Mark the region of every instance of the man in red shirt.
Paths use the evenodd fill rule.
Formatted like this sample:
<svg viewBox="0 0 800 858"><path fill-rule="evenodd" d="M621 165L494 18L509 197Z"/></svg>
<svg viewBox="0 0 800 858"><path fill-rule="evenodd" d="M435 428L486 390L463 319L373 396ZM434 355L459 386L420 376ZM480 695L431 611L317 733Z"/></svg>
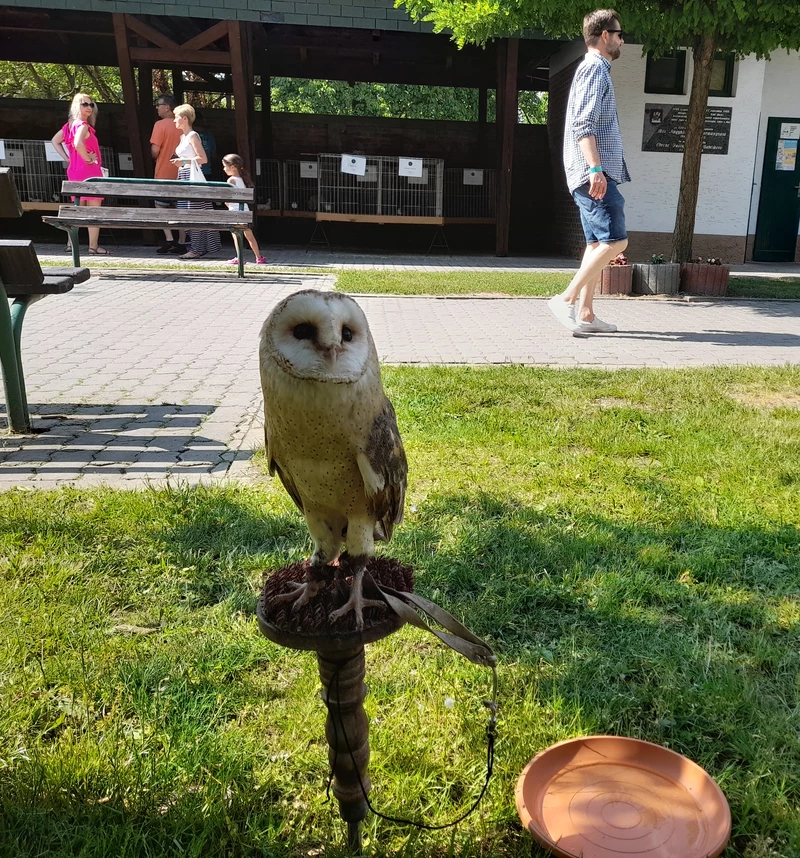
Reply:
<svg viewBox="0 0 800 858"><path fill-rule="evenodd" d="M159 179L167 179L176 180L178 176L178 167L171 162L182 133L175 127L173 109L176 103L172 94L161 94L155 104L159 119L154 124L150 139L152 157L155 161L154 178ZM156 251L161 254L171 253L182 254L185 250L185 236L180 236L177 242L173 240L172 230L164 229L165 240ZM170 208L176 205L174 201L154 200L155 207Z"/></svg>

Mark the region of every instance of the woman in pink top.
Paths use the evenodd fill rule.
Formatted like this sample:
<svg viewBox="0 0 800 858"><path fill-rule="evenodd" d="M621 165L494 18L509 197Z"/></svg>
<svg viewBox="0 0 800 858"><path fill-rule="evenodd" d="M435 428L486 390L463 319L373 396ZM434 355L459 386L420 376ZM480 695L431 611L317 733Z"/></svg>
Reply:
<svg viewBox="0 0 800 858"><path fill-rule="evenodd" d="M94 127L97 116L97 105L91 97L83 93L78 93L73 98L67 122L52 139L53 146L67 164L67 176L70 181L83 181L92 177L102 177L102 159L99 145ZM108 254L107 249L98 247L99 227L88 227L90 253L99 254ZM103 197L81 197L80 205L98 206L102 205Z"/></svg>

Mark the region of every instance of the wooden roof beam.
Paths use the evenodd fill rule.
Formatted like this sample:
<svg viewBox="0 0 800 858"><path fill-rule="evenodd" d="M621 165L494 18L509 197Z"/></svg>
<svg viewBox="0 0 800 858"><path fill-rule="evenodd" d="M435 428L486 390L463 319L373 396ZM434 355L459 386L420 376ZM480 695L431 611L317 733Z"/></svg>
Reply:
<svg viewBox="0 0 800 858"><path fill-rule="evenodd" d="M133 15L127 14L125 17L126 26L133 32L159 47L170 51L178 49L179 45L167 36L148 24L140 20Z"/></svg>
<svg viewBox="0 0 800 858"><path fill-rule="evenodd" d="M182 50L197 50L208 47L222 38L228 36L228 21L220 21L209 28L181 45Z"/></svg>

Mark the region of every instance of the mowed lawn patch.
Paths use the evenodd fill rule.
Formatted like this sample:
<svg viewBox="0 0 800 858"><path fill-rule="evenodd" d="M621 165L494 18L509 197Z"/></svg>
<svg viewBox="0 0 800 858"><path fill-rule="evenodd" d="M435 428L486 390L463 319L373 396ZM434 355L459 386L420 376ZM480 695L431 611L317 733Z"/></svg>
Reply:
<svg viewBox="0 0 800 858"><path fill-rule="evenodd" d="M410 458L407 516L387 551L416 568L418 592L437 601L491 643L499 656L501 710L495 776L481 809L453 831L419 832L369 816L365 828L367 853L379 856L543 856L519 825L512 795L517 774L536 751L567 737L596 733L625 734L668 745L710 770L730 800L734 828L726 858L800 855L800 407L800 368L614 372L515 368L388 368L384 374ZM260 636L254 614L263 571L309 555L305 526L280 485L265 478L263 485L143 491L16 491L0 494L0 855L97 858L342 855L344 830L334 802L323 803L327 758L315 657L279 648ZM487 674L416 630L405 630L367 649L373 802L383 812L441 824L470 805L484 777Z"/></svg>
<svg viewBox="0 0 800 858"><path fill-rule="evenodd" d="M336 290L354 294L378 294L456 296L465 295L536 297L549 296L563 291L573 277L572 273L554 272L505 272L488 270L477 272L436 272L367 270L350 270L337 272ZM733 274L730 279L728 293L729 297L800 299L800 277L768 278Z"/></svg>
<svg viewBox="0 0 800 858"><path fill-rule="evenodd" d="M572 274L557 272L501 272L488 270L477 272L437 272L362 270L348 270L337 273L336 290L356 294L435 295L497 295L520 296L548 296L562 291L570 281Z"/></svg>

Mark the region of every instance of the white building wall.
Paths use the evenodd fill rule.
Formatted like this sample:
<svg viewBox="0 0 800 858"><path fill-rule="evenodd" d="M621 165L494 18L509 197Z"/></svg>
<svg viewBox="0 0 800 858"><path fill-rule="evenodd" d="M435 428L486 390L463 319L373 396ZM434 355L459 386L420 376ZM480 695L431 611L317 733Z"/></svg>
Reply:
<svg viewBox="0 0 800 858"><path fill-rule="evenodd" d="M631 184L623 186L622 191L626 199L626 220L631 231L673 233L679 191L682 153L642 152L645 103L688 104L692 75L691 51L687 52L686 96L644 93L646 62L640 46L626 45L620 58L611 65L626 156L632 178ZM728 155L702 155L695 233L743 237L747 233L748 221L764 72L764 64L751 57L737 63L734 98L709 97L709 105L733 108Z"/></svg>
<svg viewBox="0 0 800 858"><path fill-rule="evenodd" d="M753 186L752 203L750 214L750 234L755 233L762 177L767 128L767 119L771 117L780 117L800 119L800 53L794 52L788 55L784 50L773 54L771 60L764 63L765 69L761 108L761 119L758 137Z"/></svg>

